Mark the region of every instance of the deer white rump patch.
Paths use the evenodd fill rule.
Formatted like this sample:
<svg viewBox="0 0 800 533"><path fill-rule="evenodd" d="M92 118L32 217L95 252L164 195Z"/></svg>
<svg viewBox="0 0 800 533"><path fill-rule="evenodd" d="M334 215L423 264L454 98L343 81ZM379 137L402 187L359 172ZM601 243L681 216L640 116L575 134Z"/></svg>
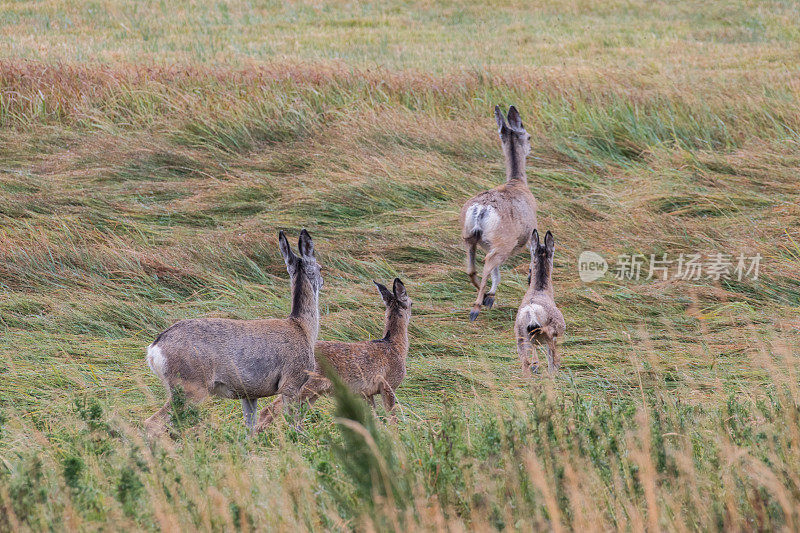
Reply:
<svg viewBox="0 0 800 533"><path fill-rule="evenodd" d="M494 206L475 204L468 208L465 218L465 229L468 234L480 233L485 234L493 229L499 222L500 218Z"/></svg>
<svg viewBox="0 0 800 533"><path fill-rule="evenodd" d="M146 359L149 367L159 378L163 380L165 375L166 358L164 356L160 348L156 345L150 345L147 349L147 355Z"/></svg>
<svg viewBox="0 0 800 533"><path fill-rule="evenodd" d="M523 323L527 326L541 327L545 324L547 317L545 309L540 304L529 304L521 309L520 313Z"/></svg>

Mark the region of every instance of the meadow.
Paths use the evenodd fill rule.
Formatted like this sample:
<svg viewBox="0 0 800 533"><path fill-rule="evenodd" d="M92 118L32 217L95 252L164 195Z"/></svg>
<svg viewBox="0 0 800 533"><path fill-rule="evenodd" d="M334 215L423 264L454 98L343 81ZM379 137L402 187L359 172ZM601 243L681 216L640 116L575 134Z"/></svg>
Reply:
<svg viewBox="0 0 800 533"><path fill-rule="evenodd" d="M800 81L800 11L794 2L517 2L462 2L292 3L64 1L0 2L0 530L444 530L797 530L800 526L800 387L798 366L800 287ZM407 377L398 391L399 424L392 426L343 389L306 412L301 430L284 421L255 438L246 434L238 401L213 399L197 407L176 399L168 438L148 440L141 423L164 402L164 388L146 366L143 349L169 324L185 317L285 317L290 304L289 282L276 240L280 228L295 238L302 227L313 235L325 282L321 295L321 339L338 340L381 338L384 308L372 282L402 278L414 303ZM532 138L527 180L539 203L539 229L556 235L554 285L567 325L559 374L522 378L511 325L527 282L529 257L522 253L505 264L495 308L467 321L475 292L464 273L458 214L464 200L505 180L493 110L495 105L516 105ZM761 254L759 279L617 279L611 274L587 284L578 277L578 255L593 250L612 263L622 254Z"/></svg>

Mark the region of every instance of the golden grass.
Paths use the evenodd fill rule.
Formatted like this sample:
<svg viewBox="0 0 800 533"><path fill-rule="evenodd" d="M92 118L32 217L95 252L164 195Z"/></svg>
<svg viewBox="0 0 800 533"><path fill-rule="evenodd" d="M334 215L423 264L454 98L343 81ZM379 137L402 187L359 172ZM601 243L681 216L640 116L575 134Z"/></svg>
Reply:
<svg viewBox="0 0 800 533"><path fill-rule="evenodd" d="M364 5L341 2L306 2L249 4L201 0L183 4L68 1L0 4L0 56L66 62L94 60L102 62L238 64L272 60L337 61L348 66L446 72L494 65L504 68L564 66L587 71L612 67L663 73L670 77L706 78L710 69L717 77L748 70L769 71L777 64L791 65L798 51L797 11L790 2L684 2L676 3L575 1L503 2L488 8L481 2L413 2L400 5L388 0Z"/></svg>

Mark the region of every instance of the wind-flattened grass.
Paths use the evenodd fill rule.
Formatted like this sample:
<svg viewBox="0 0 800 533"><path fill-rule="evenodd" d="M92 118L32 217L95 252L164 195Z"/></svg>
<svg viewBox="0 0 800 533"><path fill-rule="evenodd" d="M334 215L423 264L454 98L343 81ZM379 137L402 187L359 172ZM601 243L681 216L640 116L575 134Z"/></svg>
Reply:
<svg viewBox="0 0 800 533"><path fill-rule="evenodd" d="M311 203L306 206L298 206L301 214L314 215L319 223L340 223L358 224L362 219L394 214L400 211L418 209L423 206L434 207L447 201L450 196L445 187L436 185L400 184L389 182L383 179L373 179L365 184L357 186L340 186L332 191L325 193L319 202Z"/></svg>
<svg viewBox="0 0 800 533"><path fill-rule="evenodd" d="M202 175L207 172L206 165L192 158L188 155L176 152L160 151L149 152L149 151L137 155L130 161L119 168L115 176L120 181L126 181L138 179L152 181L182 180L193 175Z"/></svg>
<svg viewBox="0 0 800 533"><path fill-rule="evenodd" d="M263 118L260 121L258 115L253 116L249 113L242 117L232 117L227 119L210 122L202 119L185 124L179 132L175 134L175 141L196 148L211 148L227 152L248 152L261 145L296 140L309 126L308 122L293 112L277 121Z"/></svg>
<svg viewBox="0 0 800 533"><path fill-rule="evenodd" d="M657 210L671 215L701 217L716 216L724 216L729 213L739 211L746 206L767 206L772 204L773 200L756 197L752 194L738 197L724 194L705 194L701 192L687 194L683 196L675 195L652 199L653 207Z"/></svg>

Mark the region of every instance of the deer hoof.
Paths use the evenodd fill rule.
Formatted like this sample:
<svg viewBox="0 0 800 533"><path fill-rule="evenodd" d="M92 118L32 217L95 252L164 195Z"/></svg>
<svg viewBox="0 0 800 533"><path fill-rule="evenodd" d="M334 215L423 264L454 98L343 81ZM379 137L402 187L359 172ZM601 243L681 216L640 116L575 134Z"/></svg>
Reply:
<svg viewBox="0 0 800 533"><path fill-rule="evenodd" d="M539 365L537 364L532 364L530 370L532 374L538 374L539 372Z"/></svg>
<svg viewBox="0 0 800 533"><path fill-rule="evenodd" d="M478 316L479 315L479 311L474 310L472 311L471 311L469 316L470 322L474 322L475 320Z"/></svg>
<svg viewBox="0 0 800 533"><path fill-rule="evenodd" d="M495 299L494 295L486 295L483 300L483 305L490 309L492 308L495 301Z"/></svg>

